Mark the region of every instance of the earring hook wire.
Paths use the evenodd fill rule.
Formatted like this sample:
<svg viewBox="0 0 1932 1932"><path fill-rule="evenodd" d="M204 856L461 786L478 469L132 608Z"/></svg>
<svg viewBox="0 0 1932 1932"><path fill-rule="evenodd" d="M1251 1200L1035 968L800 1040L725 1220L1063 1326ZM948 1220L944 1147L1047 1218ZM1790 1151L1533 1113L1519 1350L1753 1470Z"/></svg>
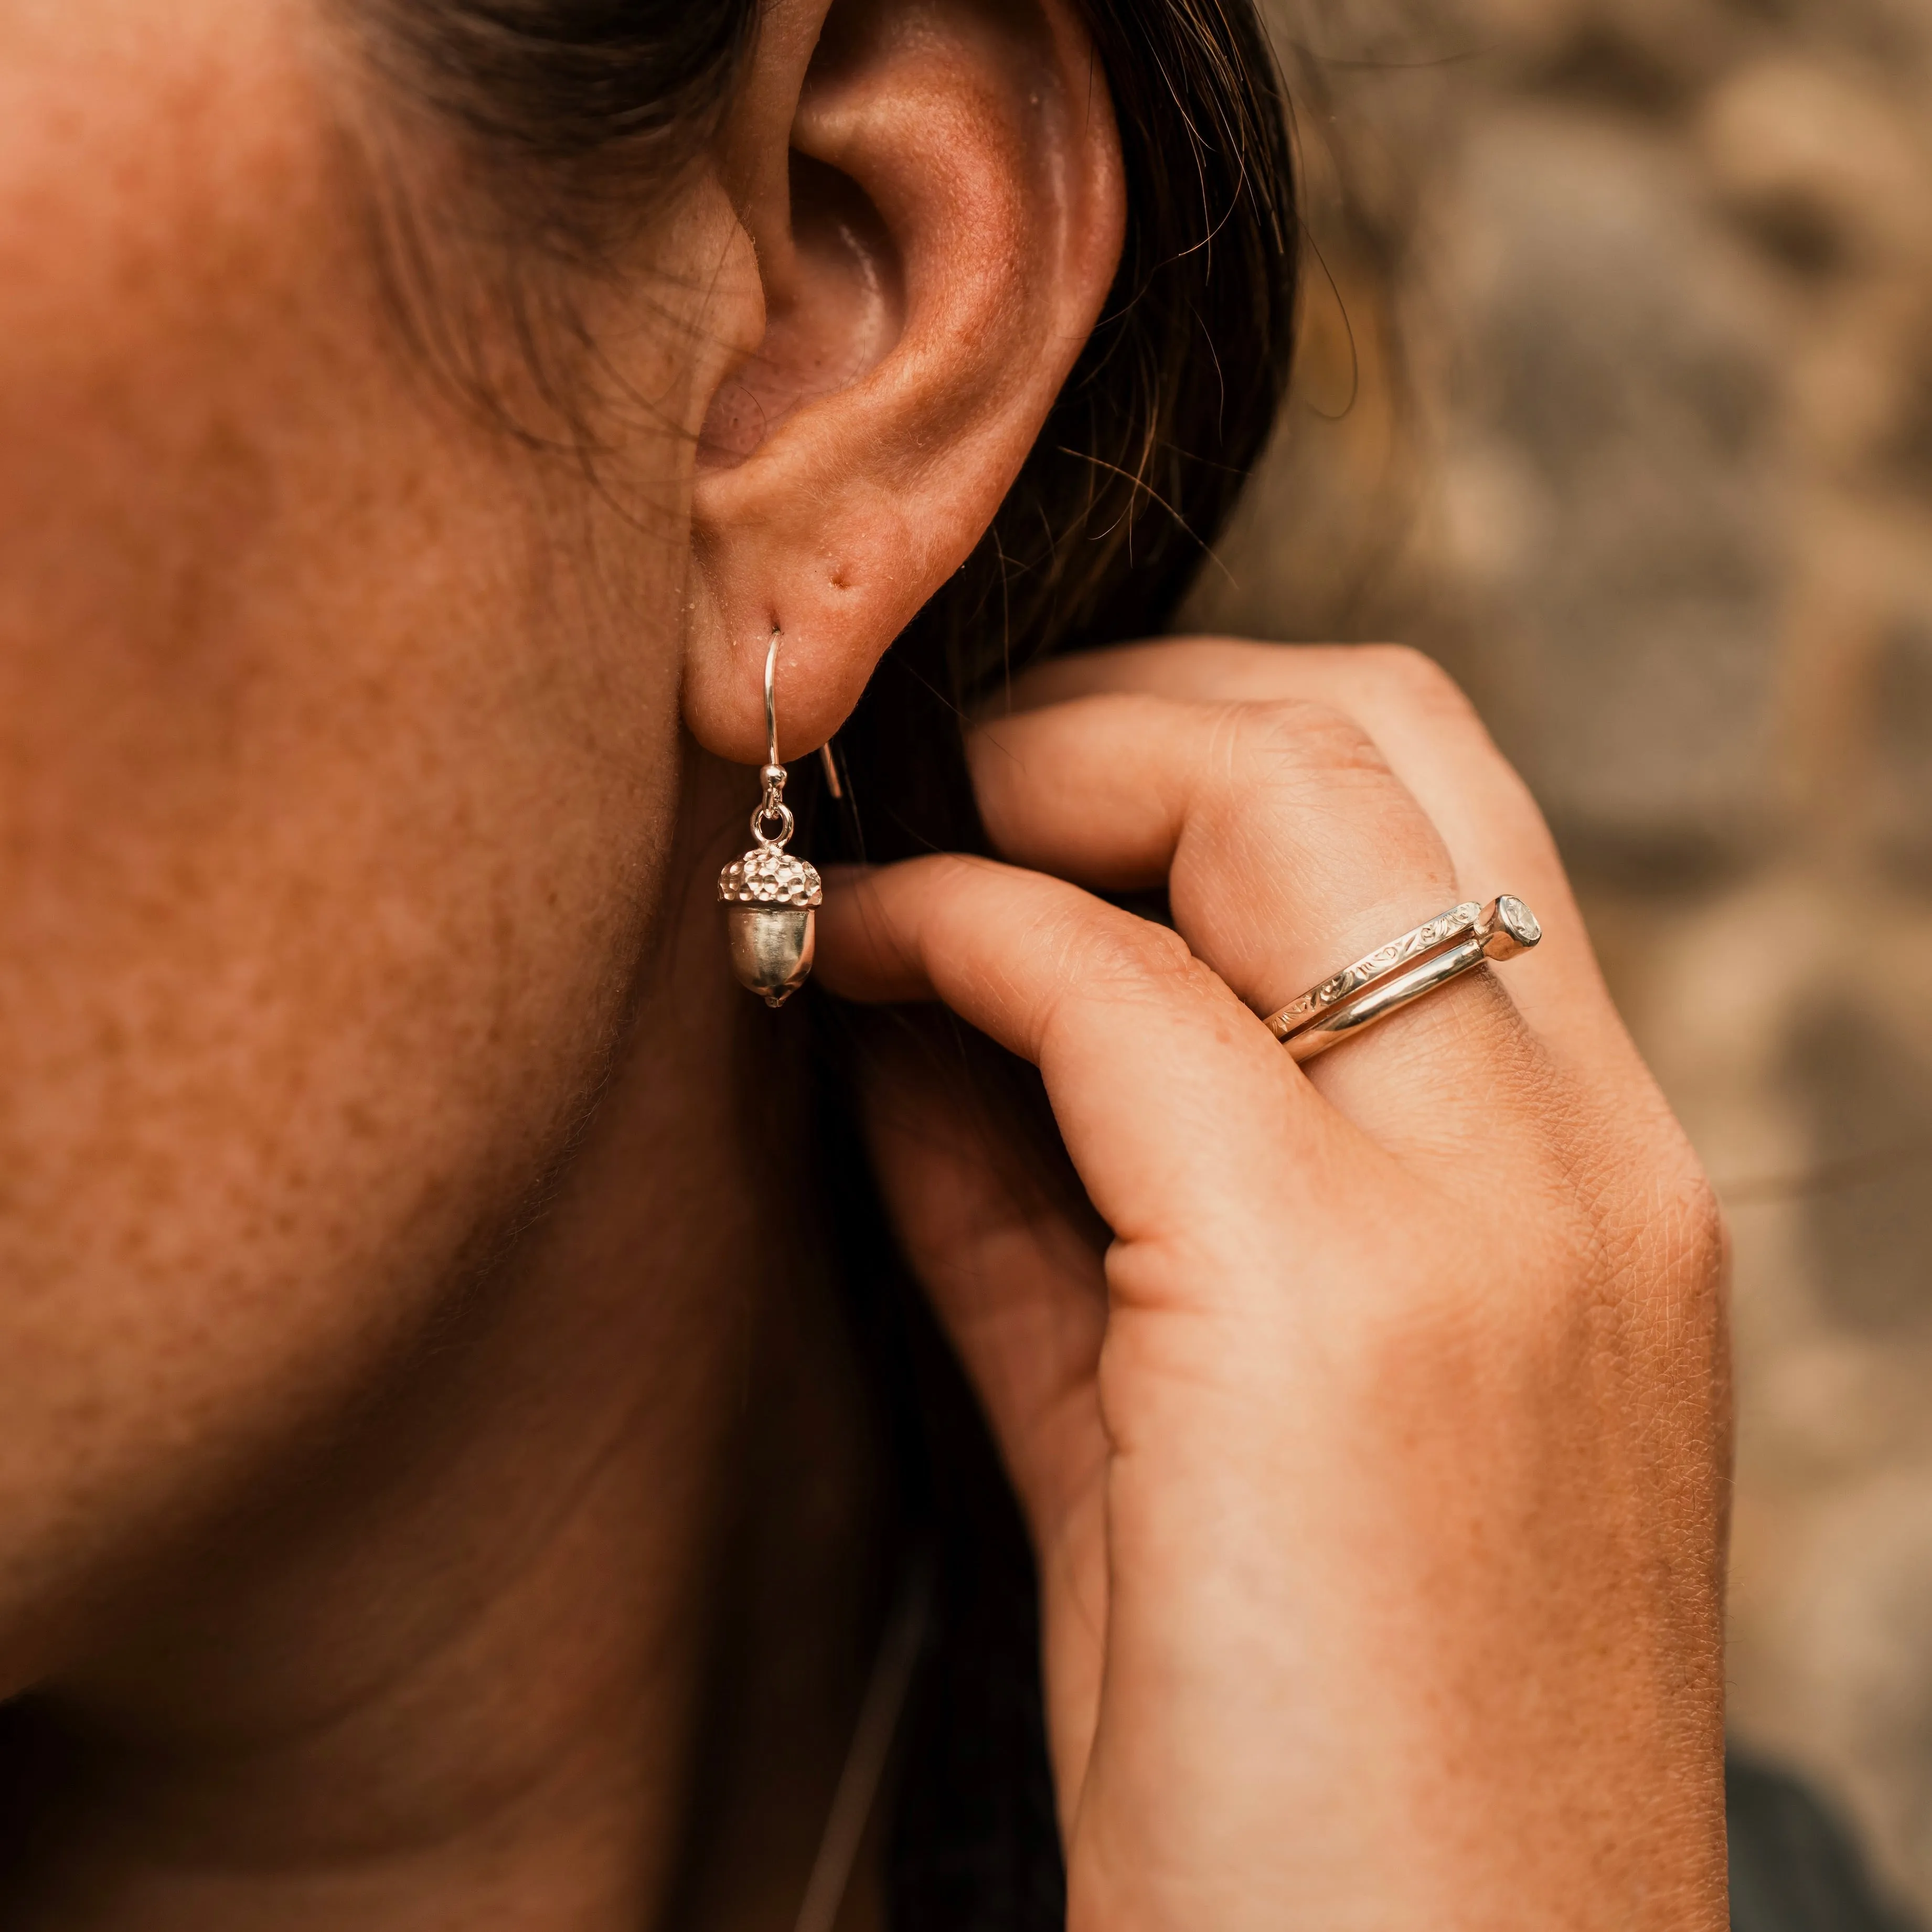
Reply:
<svg viewBox="0 0 1932 1932"><path fill-rule="evenodd" d="M782 634L775 626L771 634L764 669L764 689L768 740L768 767L776 767L779 764L775 694L776 660ZM845 795L830 740L820 748L819 754L827 787L833 799L843 803Z"/></svg>
<svg viewBox="0 0 1932 1932"><path fill-rule="evenodd" d="M764 692L768 739L768 765L776 766L779 764L775 692L776 664L781 634L775 626L771 634L764 673Z"/></svg>

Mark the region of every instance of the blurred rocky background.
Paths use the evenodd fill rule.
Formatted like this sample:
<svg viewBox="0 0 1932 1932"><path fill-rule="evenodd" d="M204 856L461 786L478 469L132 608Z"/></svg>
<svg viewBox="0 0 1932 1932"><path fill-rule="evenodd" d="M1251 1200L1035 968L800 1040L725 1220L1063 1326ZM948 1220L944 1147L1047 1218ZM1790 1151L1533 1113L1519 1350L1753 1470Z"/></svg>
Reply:
<svg viewBox="0 0 1932 1932"><path fill-rule="evenodd" d="M1274 0L1295 108L1310 224L1304 354L1283 436L1191 614L1197 625L1297 638L1406 638L1454 670L1537 789L1573 866L1619 1001L1724 1193L1734 1228L1740 1431L1732 1601L1733 1735L1801 1767L1857 1826L1886 1880L1932 1919L1932 0Z"/></svg>

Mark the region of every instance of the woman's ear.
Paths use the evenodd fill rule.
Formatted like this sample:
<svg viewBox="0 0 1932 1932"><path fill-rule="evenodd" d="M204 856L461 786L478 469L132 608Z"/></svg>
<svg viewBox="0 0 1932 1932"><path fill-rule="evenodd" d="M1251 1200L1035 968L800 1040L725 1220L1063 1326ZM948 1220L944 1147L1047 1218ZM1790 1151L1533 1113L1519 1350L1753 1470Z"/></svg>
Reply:
<svg viewBox="0 0 1932 1932"><path fill-rule="evenodd" d="M694 496L694 586L683 682L686 723L707 749L743 764L764 758L761 668L773 627L782 632L778 676L783 754L796 757L836 731L898 632L970 553L1018 472L1098 316L1119 260L1126 213L1118 138L1106 87L1073 0L780 0L769 9L748 84L724 136L728 182L758 269L764 335L710 398Z"/></svg>

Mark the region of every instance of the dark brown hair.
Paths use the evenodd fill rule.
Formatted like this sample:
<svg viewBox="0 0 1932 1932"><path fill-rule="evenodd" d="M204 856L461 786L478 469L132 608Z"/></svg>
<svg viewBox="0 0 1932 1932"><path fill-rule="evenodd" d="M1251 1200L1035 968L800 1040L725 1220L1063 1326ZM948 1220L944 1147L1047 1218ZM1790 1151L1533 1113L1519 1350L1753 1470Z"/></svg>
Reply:
<svg viewBox="0 0 1932 1932"><path fill-rule="evenodd" d="M1082 0L1115 104L1127 184L1128 224L1122 262L1102 318L985 538L896 641L839 738L849 808L802 814L814 856L892 858L927 849L983 846L964 763L962 722L1012 670L1041 656L1160 630L1198 568L1269 434L1287 379L1296 294L1296 236L1285 106L1254 0ZM892 1868L892 1918L902 1932L1043 1932L1064 1924L1064 1890L1042 1740L1033 1570L1018 1515L973 1400L893 1253L855 1126L848 1082L874 1028L820 1000L814 1030L820 1076L820 1180L832 1220L860 1347L894 1453L909 1536L925 1540L938 1564L938 1617L898 1784ZM460 129L500 195L508 240L584 258L632 198L671 176L722 114L758 26L755 0L361 0L424 94ZM1047 1131L1028 1076L958 1042L962 1063L988 1073L1022 1134Z"/></svg>

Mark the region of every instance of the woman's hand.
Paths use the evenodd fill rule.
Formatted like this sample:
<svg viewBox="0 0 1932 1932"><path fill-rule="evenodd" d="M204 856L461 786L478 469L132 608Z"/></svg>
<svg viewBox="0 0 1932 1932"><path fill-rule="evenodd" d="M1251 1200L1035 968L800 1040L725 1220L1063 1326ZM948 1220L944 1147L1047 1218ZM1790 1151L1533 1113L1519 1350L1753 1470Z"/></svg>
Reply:
<svg viewBox="0 0 1932 1932"><path fill-rule="evenodd" d="M1083 1229L1010 1186L982 1126L910 1065L882 1076L868 1099L869 1131L898 1232L981 1394L1029 1519L1042 1572L1049 1723L1076 1932L1275 1932L1286 1928L1724 1927L1721 1604L1729 1428L1721 1226L1708 1187L1610 1007L1550 842L1526 793L1442 674L1406 651L1172 643L1109 652L1047 668L972 747L980 804L1005 864L924 858L841 884L821 915L823 977L848 998L940 1000L1040 1069L1070 1154L1113 1240L1101 1256ZM1521 895L1547 934L1534 955L1464 978L1302 1070L1256 1017L1453 902ZM1177 932L1092 896L1166 885Z"/></svg>

